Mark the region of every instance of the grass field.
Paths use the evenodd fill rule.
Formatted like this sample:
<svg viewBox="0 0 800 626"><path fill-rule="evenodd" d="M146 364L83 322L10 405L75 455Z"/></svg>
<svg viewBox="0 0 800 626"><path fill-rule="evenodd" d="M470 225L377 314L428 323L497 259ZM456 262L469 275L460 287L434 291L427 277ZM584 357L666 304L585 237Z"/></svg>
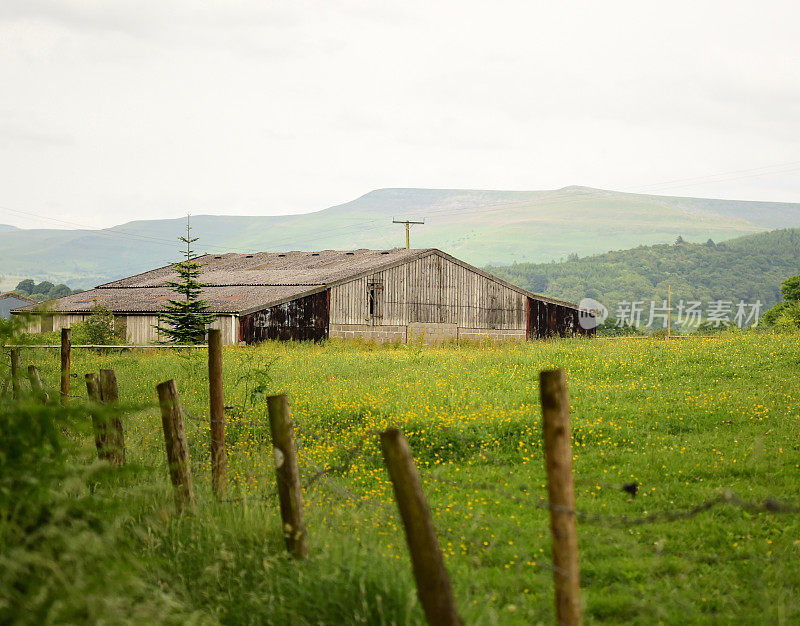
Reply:
<svg viewBox="0 0 800 626"><path fill-rule="evenodd" d="M205 352L98 353L74 351L75 385L81 393L84 372L115 368L123 400L140 407L124 418L129 462L141 468L96 486L96 493L123 503L129 546L145 565L140 579L171 599L167 609L182 621L237 623L314 624L329 623L422 624L403 535L375 431L397 425L409 438L432 509L460 611L467 624L554 623L548 513L538 506L546 496L538 398L538 371L563 366L569 376L577 508L599 518L578 524L585 621L615 623L797 623L800 618L800 515L752 512L724 505L683 520L633 525L619 521L667 510L687 510L729 489L748 501L800 502L800 343L797 336L742 333L669 342L652 339L559 340L521 345L377 346L362 344L268 344L225 349L226 404L233 405L227 428L232 502L216 503L210 492L207 425L190 419L187 426L198 500L195 514L174 517L154 386L175 377L186 411L196 417L208 417ZM341 466L308 485L304 496L311 554L306 562L293 562L283 552L264 393L288 392L298 430L298 454L305 483L322 468ZM22 359L39 364L49 385L57 385L57 354L26 349ZM640 485L635 499L619 488L632 480ZM347 449L360 449L349 464Z"/></svg>

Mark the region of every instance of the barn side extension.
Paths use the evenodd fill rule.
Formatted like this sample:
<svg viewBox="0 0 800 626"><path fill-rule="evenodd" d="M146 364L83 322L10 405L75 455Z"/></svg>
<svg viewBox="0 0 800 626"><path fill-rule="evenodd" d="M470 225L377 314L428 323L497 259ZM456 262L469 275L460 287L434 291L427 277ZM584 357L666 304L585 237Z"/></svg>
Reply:
<svg viewBox="0 0 800 626"><path fill-rule="evenodd" d="M286 302L240 317L239 334L239 342L255 343L267 340L306 340L319 341L328 338L328 290Z"/></svg>
<svg viewBox="0 0 800 626"><path fill-rule="evenodd" d="M579 313L577 309L554 303L538 300L534 298L528 298L528 339L541 339L554 336L565 337L575 335L594 335L595 329L585 329L580 326L579 319Z"/></svg>

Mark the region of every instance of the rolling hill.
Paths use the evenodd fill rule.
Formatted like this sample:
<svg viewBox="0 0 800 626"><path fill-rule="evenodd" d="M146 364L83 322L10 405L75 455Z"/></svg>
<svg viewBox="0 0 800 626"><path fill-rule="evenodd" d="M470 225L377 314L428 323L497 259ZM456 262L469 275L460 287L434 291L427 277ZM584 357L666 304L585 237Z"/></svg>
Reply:
<svg viewBox="0 0 800 626"><path fill-rule="evenodd" d="M705 303L716 300L746 301L753 302L759 298L766 308L780 300L780 283L788 277L800 274L800 229L783 229L733 239L723 242L660 244L607 253L564 262L536 264L525 263L487 269L506 279L534 291L576 301L584 297L594 298L612 308L622 301L642 300L649 304L651 300L662 301L667 299L668 284L672 287L673 302L694 300Z"/></svg>
<svg viewBox="0 0 800 626"><path fill-rule="evenodd" d="M579 187L548 191L507 191L387 189L373 191L351 202L308 214L281 216L192 216L197 252L371 248L389 248L404 245L403 226L391 223L393 217L425 219L426 223L413 229L412 247L436 247L476 265L545 262L575 254L582 256L646 244L673 242L679 234L687 241L723 240L773 229L800 226L800 204L719 200L633 194ZM165 264L178 258L178 238L185 226L184 218L131 222L104 230L21 229L0 233L0 273L4 287L13 286L20 278L64 282L73 287L86 287Z"/></svg>

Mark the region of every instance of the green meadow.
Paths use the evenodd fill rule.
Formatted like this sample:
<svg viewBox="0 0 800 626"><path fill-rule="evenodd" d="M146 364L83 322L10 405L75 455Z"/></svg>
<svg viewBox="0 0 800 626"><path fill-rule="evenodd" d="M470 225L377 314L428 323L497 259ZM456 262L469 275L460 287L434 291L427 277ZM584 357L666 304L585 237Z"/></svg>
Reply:
<svg viewBox="0 0 800 626"><path fill-rule="evenodd" d="M224 350L229 495L220 503L211 494L206 357L205 351L73 352L73 394L84 395L83 374L114 368L120 385L128 464L117 471L97 463L83 399L71 398L65 411L51 410L72 425L59 428L66 459L45 506L49 514L23 518L35 530L14 531L17 504L6 504L0 577L0 621L46 622L285 624L423 624L402 529L376 433L394 425L409 439L431 509L460 612L466 624L553 624L553 588L538 382L541 369L565 368L569 385L584 620L588 623L797 623L800 619L800 513L765 511L723 503L686 518L670 519L729 492L756 506L768 500L788 508L800 505L800 341L797 335L734 332L671 341L651 338L568 339L517 344L379 345L330 341L321 344L271 343ZM292 405L310 545L309 559L301 562L287 557L283 544L266 410L267 395L287 392ZM184 406L197 503L193 512L177 516L172 502L155 384L174 377ZM5 428L22 428L50 414L30 401L16 407L4 400ZM58 386L58 353L24 348L22 362L37 364L47 385ZM621 488L635 482L636 497Z"/></svg>

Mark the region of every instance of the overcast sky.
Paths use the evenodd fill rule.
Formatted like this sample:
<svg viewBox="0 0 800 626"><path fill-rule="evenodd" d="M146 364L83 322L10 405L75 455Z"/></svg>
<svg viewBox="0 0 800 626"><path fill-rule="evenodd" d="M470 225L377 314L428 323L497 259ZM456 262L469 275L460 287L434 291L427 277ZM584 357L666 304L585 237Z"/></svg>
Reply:
<svg viewBox="0 0 800 626"><path fill-rule="evenodd" d="M68 226L18 212L92 226L106 226L136 219L201 214L279 214L320 210L382 187L553 189L574 184L621 190L727 198L800 201L800 5L796 2L596 2L377 2L65 0L1 0L0 21L0 222L25 227Z"/></svg>

